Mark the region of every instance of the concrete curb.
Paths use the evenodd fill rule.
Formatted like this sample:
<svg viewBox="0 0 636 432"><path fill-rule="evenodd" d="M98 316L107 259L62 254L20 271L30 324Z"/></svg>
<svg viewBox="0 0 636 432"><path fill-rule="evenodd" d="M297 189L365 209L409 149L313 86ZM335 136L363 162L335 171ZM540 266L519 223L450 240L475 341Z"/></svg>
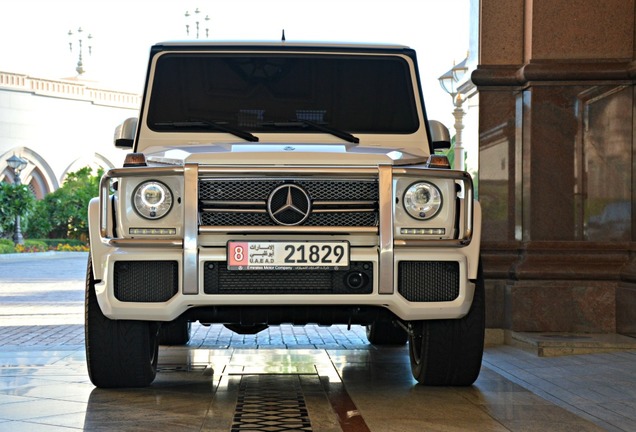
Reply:
<svg viewBox="0 0 636 432"><path fill-rule="evenodd" d="M87 260L88 252L75 252L53 251L48 251L46 252L20 253L4 254L0 254L0 261L20 261L29 260L48 259L63 258L84 256Z"/></svg>

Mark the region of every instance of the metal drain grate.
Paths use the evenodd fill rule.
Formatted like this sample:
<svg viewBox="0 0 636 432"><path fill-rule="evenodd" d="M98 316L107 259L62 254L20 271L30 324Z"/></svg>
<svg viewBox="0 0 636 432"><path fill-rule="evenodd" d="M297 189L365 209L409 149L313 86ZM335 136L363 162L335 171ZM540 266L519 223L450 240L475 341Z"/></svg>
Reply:
<svg viewBox="0 0 636 432"><path fill-rule="evenodd" d="M294 375L247 375L242 377L239 387L239 393L231 431L238 432L312 431L308 413L298 376Z"/></svg>

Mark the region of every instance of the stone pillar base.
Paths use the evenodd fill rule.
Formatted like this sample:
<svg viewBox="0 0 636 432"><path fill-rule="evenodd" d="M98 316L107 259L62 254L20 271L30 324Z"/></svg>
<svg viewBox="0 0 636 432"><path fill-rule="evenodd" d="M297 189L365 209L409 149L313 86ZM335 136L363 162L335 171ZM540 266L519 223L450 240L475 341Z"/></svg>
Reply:
<svg viewBox="0 0 636 432"><path fill-rule="evenodd" d="M525 243L482 243L482 254L486 284L487 312L486 327L493 329L499 328L516 332L601 333L636 333L636 284L626 281L626 269L630 267L630 243L554 242L529 242Z"/></svg>

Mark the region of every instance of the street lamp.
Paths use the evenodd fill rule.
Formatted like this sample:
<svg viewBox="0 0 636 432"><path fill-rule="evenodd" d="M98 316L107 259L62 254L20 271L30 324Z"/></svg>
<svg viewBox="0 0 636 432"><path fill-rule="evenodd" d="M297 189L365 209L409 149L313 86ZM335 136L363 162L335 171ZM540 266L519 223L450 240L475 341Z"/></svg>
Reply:
<svg viewBox="0 0 636 432"><path fill-rule="evenodd" d="M6 160L8 165L13 170L14 174L14 185L21 185L20 173L27 165L27 161L15 155ZM20 222L20 216L18 213L15 217L15 227L14 231L13 240L15 244L24 244L24 239L21 231Z"/></svg>
<svg viewBox="0 0 636 432"><path fill-rule="evenodd" d="M455 119L454 129L455 128L454 169L465 171L464 154L464 149L462 144L463 116L466 114L462 107L464 101L461 94L458 91L458 85L468 69L467 64L468 57L438 78L441 86L451 97L454 105L453 115Z"/></svg>
<svg viewBox="0 0 636 432"><path fill-rule="evenodd" d="M80 26L77 31L78 53L78 61L76 69L77 73L80 75L84 74L85 70L83 66L83 51L84 37L83 35L84 31ZM88 50L89 56L92 55L92 35L89 33L86 37L88 46ZM69 43L69 47L71 54L73 51L73 37L74 33L70 30L68 31Z"/></svg>
<svg viewBox="0 0 636 432"><path fill-rule="evenodd" d="M196 39L199 39L200 24L200 17L201 11L197 7L194 12L194 19L196 30ZM185 11L186 25L186 32L187 36L190 36L190 23L189 25L191 15L190 15L189 11ZM206 27L205 28L205 36L207 40L209 37L209 26L208 22L210 21L209 15L206 15L204 19Z"/></svg>

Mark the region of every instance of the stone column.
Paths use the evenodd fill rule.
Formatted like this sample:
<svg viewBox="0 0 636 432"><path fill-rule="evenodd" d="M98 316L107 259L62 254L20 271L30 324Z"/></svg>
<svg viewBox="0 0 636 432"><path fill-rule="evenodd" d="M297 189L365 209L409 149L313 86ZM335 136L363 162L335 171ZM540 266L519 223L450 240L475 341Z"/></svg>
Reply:
<svg viewBox="0 0 636 432"><path fill-rule="evenodd" d="M636 57L636 6L633 0L482 0L480 6L479 64L471 77L480 92L480 156L479 187L483 213L483 255L490 310L488 325L516 331L554 332L611 332L636 333L636 264L632 263L636 213L634 156Z"/></svg>

